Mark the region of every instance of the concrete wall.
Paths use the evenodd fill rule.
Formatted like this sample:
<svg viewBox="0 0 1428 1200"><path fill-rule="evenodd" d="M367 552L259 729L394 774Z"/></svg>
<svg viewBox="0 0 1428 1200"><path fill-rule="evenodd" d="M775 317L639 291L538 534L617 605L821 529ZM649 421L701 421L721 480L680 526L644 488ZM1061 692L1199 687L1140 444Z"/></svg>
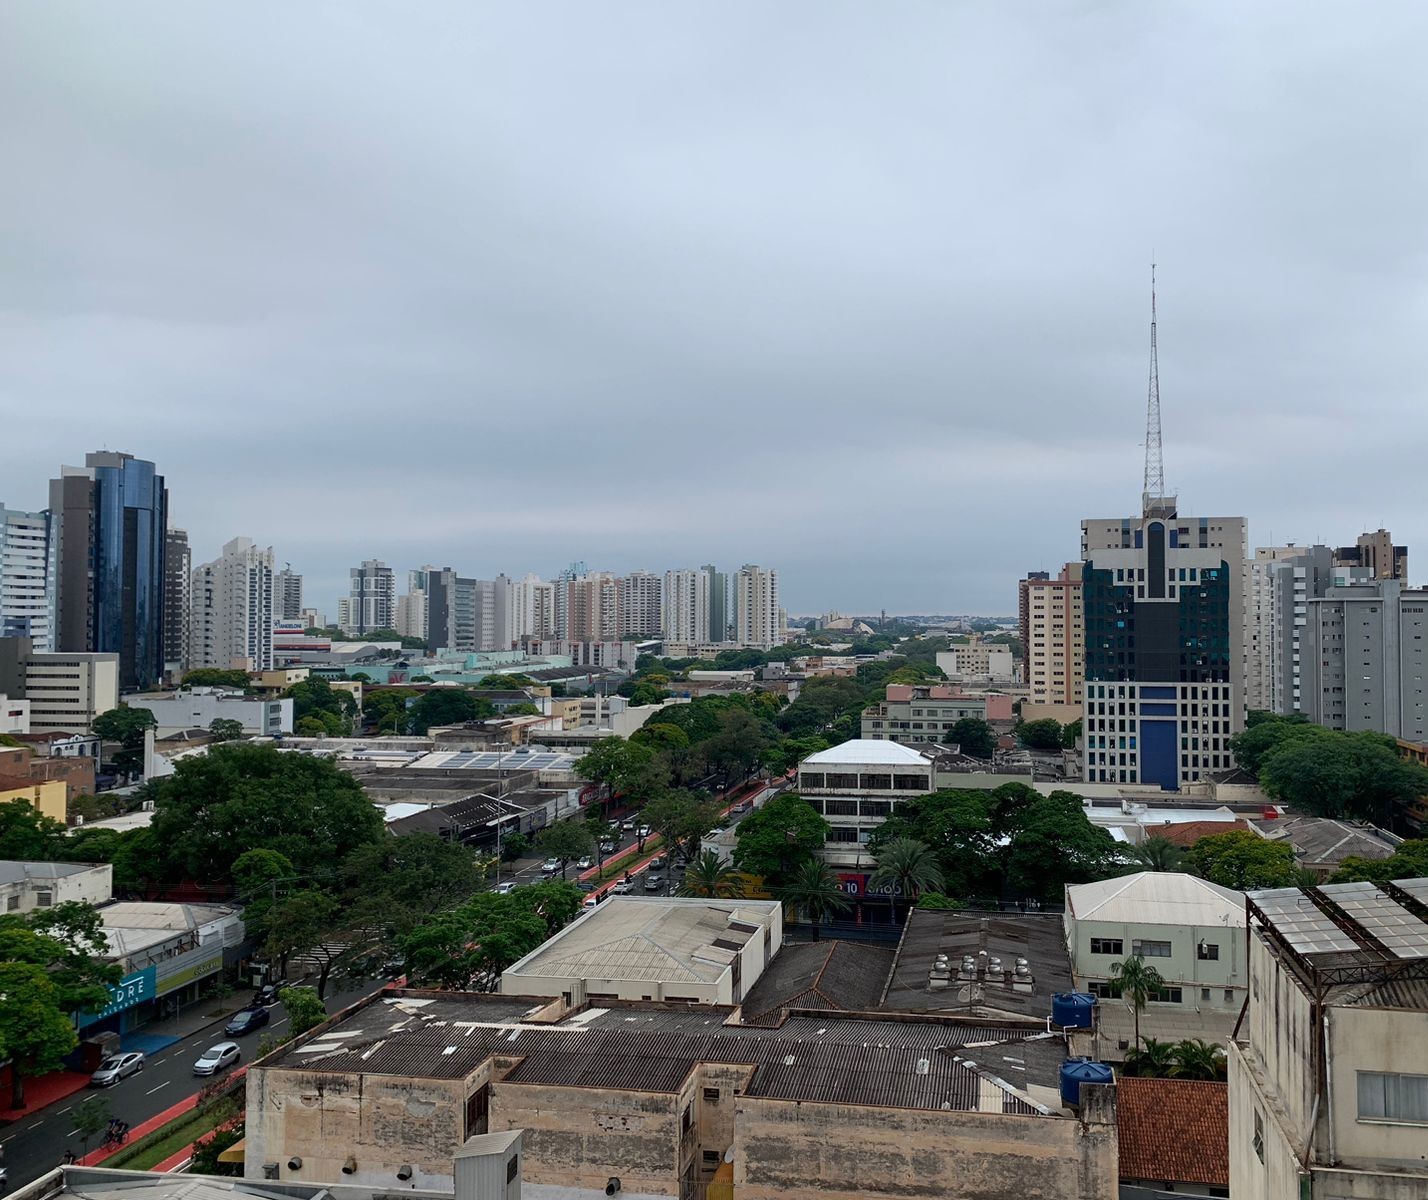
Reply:
<svg viewBox="0 0 1428 1200"><path fill-rule="evenodd" d="M97 905L107 903L112 897L112 864L98 864L90 868L57 878L31 878L22 882L0 885L0 913L8 912L24 914L36 910L38 893L50 892L53 904L76 902ZM17 897L16 907L10 908L11 897Z"/></svg>
<svg viewBox="0 0 1428 1200"><path fill-rule="evenodd" d="M1113 1100L1107 1120L1088 1123L1072 1118L1006 1116L1002 1114L881 1109L872 1120L868 1108L741 1096L736 1119L735 1195L741 1200L877 1200L882 1197L956 1198L960 1200L1005 1200L1010 1197L1062 1200L1115 1197L1118 1185L1118 1152Z"/></svg>
<svg viewBox="0 0 1428 1200"><path fill-rule="evenodd" d="M1419 1172L1420 1195L1428 1195L1428 1127L1358 1119L1357 1071L1428 1075L1428 1012L1338 1006L1327 1011L1327 1035L1331 1068L1333 1137L1339 1163L1360 1168L1392 1170L1413 1169Z"/></svg>

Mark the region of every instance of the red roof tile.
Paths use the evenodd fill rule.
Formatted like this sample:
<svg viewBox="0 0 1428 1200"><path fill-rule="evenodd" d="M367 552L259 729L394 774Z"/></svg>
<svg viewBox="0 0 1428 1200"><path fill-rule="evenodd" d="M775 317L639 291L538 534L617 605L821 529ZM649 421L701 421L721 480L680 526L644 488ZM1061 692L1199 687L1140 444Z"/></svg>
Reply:
<svg viewBox="0 0 1428 1200"><path fill-rule="evenodd" d="M1145 837L1162 837L1179 847L1188 848L1203 837L1232 832L1250 830L1249 822L1241 817L1233 821L1200 821L1172 823L1161 826L1145 826Z"/></svg>
<svg viewBox="0 0 1428 1200"><path fill-rule="evenodd" d="M1122 1179L1168 1182L1188 1182L1211 1186L1229 1187L1227 1083L1118 1076L1119 1174Z"/></svg>

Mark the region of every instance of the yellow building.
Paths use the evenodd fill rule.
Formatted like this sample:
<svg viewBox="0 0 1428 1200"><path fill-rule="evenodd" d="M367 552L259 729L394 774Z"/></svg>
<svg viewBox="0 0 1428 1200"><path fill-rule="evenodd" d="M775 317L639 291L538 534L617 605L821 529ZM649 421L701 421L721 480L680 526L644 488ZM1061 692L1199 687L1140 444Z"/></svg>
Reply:
<svg viewBox="0 0 1428 1200"><path fill-rule="evenodd" d="M63 780L36 780L13 775L0 775L0 804L22 799L45 816L62 824L66 823L67 788Z"/></svg>

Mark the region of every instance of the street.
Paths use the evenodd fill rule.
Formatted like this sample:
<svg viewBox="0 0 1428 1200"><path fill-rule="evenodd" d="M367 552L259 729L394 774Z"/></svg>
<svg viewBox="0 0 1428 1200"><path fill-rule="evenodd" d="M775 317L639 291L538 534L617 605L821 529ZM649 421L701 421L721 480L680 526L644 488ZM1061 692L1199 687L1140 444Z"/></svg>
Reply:
<svg viewBox="0 0 1428 1200"><path fill-rule="evenodd" d="M110 1088L91 1087L34 1112L0 1131L0 1141L12 1191L59 1165L66 1150L79 1155L98 1146L103 1134L91 1138L87 1149L72 1128L73 1109L90 1096L99 1096L107 1103L109 1114L135 1126L204 1088L217 1077L196 1077L192 1071L193 1063L208 1046L231 1039L241 1045L241 1064L252 1062L263 1036L285 1033L289 1020L281 1003L273 1007L271 1023L253 1034L230 1039L221 1031L229 1016L216 1019L214 1023L147 1057L142 1070ZM348 991L333 990L326 1002L330 1013L385 985L385 981L366 981ZM231 1012L237 1012L251 995L243 991L231 997Z"/></svg>

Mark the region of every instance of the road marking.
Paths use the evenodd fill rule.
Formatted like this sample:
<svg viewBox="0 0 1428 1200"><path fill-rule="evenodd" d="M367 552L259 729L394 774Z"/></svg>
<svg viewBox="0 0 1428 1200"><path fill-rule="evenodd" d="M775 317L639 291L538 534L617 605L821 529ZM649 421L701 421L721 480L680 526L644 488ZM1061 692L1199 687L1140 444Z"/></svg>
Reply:
<svg viewBox="0 0 1428 1200"><path fill-rule="evenodd" d="M80 1132L79 1130L70 1130L66 1136L78 1136Z"/></svg>
<svg viewBox="0 0 1428 1200"><path fill-rule="evenodd" d="M167 1086L172 1081L166 1081L158 1085L155 1088L151 1089L144 1094L151 1095Z"/></svg>
<svg viewBox="0 0 1428 1200"><path fill-rule="evenodd" d="M72 1105L65 1108L58 1110L58 1114L63 1114L69 1112L74 1106Z"/></svg>

